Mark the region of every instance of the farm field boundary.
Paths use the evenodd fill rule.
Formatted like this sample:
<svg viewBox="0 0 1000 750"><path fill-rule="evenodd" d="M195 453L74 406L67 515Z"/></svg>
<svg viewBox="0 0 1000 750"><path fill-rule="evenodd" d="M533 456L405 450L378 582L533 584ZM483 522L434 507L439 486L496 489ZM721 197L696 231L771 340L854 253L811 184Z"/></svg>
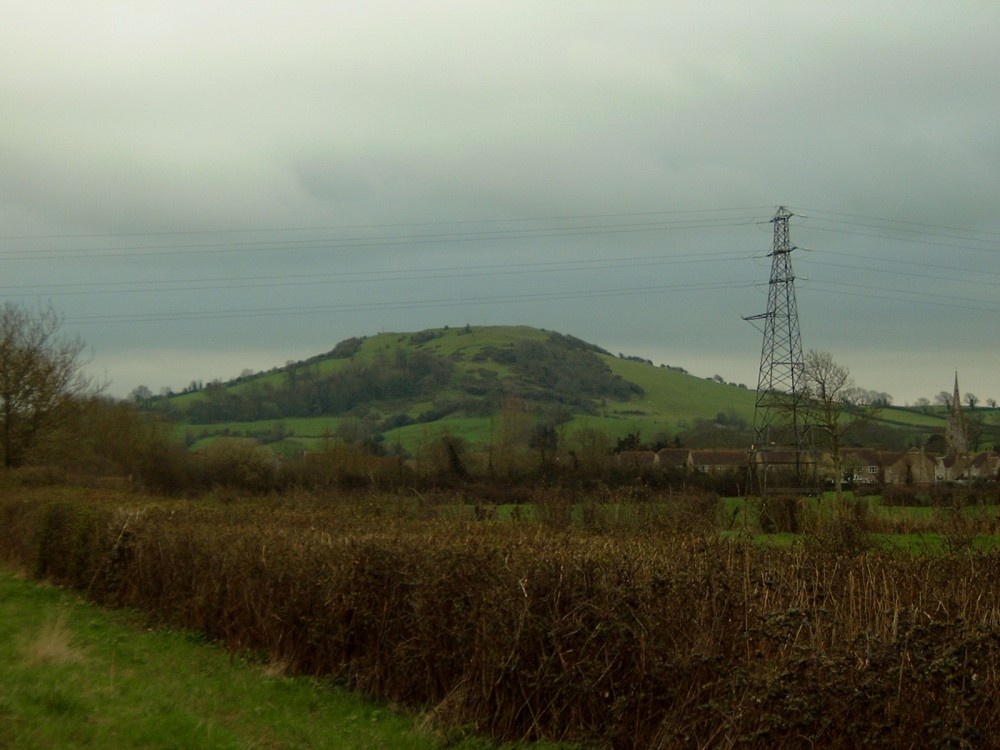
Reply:
<svg viewBox="0 0 1000 750"><path fill-rule="evenodd" d="M550 738L620 748L693 746L800 747L807 741L823 747L981 745L1000 734L1000 554L970 550L932 555L892 552L824 541L779 548L721 539L684 516L700 499L677 496L675 513L650 513L631 529L560 525L553 509L538 512L539 521L450 520L402 496L369 497L363 505L336 497L317 502L289 498L221 503L168 501L65 489L7 491L0 500L0 556L39 577L75 587L101 604L141 608L162 622L197 630L237 651L258 651L295 673L327 677L379 700L421 709L437 727L472 727L499 740Z"/></svg>
<svg viewBox="0 0 1000 750"><path fill-rule="evenodd" d="M0 569L0 746L7 750L64 749L88 747L118 748L197 748L207 750L241 747L306 748L337 748L341 750L484 750L482 738L447 735L420 728L420 718L404 714L314 679L282 675L282 665L229 655L194 632L146 627L147 619L139 612L114 612L82 601L77 593L28 581ZM553 744L531 750L556 749ZM497 749L517 750L520 744Z"/></svg>

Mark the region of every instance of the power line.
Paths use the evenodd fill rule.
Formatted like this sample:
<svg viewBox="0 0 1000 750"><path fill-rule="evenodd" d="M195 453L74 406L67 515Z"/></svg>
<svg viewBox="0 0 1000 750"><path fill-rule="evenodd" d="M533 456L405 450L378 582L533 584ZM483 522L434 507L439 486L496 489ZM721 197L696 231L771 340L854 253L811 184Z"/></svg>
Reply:
<svg viewBox="0 0 1000 750"><path fill-rule="evenodd" d="M693 284L635 287L611 289L581 290L570 292L544 292L514 295L481 296L461 298L443 298L424 300L404 300L384 302L347 303L341 304L271 308L249 308L213 311L192 311L160 313L80 316L65 319L67 323L82 324L125 322L142 322L220 319L227 318L264 317L310 314L324 314L347 311L413 309L468 306L473 305L560 301L571 299L584 299L652 294L662 294L666 292L696 292L726 289L739 289L751 287L751 282L708 282L700 284Z"/></svg>
<svg viewBox="0 0 1000 750"><path fill-rule="evenodd" d="M93 248L77 248L29 253L22 250L9 251L3 260L14 261L62 260L68 258L107 258L221 254L241 252L259 253L291 250L340 250L481 242L489 242L587 236L613 235L741 226L750 220L694 224L690 223L669 225L651 223L646 224L529 230L452 234L416 235L396 237L296 240L256 242L208 243L193 245L134 246L113 249Z"/></svg>
<svg viewBox="0 0 1000 750"><path fill-rule="evenodd" d="M913 271L866 267L867 266L833 263L812 260L809 265L815 266L846 269L848 270L891 275L893 278L902 277L918 278L932 280L938 282L950 282L968 285L995 287L997 281L991 280L967 279L944 276L940 274L920 273ZM982 275L991 276L1000 276L1000 272L982 272Z"/></svg>
<svg viewBox="0 0 1000 750"><path fill-rule="evenodd" d="M822 280L808 282L809 287L818 291L842 293L887 301L894 301L995 313L1000 312L1000 304L992 300L970 299L966 296L935 294L903 290L888 290L884 287L837 281ZM822 288L823 284L837 288L832 290ZM863 290L858 292L847 292L843 289Z"/></svg>
<svg viewBox="0 0 1000 750"><path fill-rule="evenodd" d="M674 256L627 256L621 259L607 258L587 260L555 261L467 266L446 266L378 271L339 272L326 274L259 275L255 276L172 279L168 280L16 285L7 285L0 288L15 292L8 296L34 296L44 289L58 296L232 289L352 283L382 283L401 281L468 278L486 276L582 272L703 263L707 260L715 262L728 262L747 259L744 253L690 253Z"/></svg>
<svg viewBox="0 0 1000 750"><path fill-rule="evenodd" d="M954 271L982 276L1000 276L1000 271L992 271L981 268L971 268L958 266L953 263L945 264L916 261L908 259L905 262L907 267L929 268L947 271ZM823 248L822 255L827 256L831 255L841 257L863 260L878 260L869 254L864 256ZM822 261L814 261L811 256L805 256L804 261L816 263L822 263ZM902 273L895 269L879 269L893 274ZM899 263L899 259L886 259L892 263ZM858 270L869 270L859 266L853 266Z"/></svg>
<svg viewBox="0 0 1000 750"><path fill-rule="evenodd" d="M959 235L980 234L1000 239L1000 231L982 230L973 230L966 228L945 226L926 223L851 214L839 212L808 209L798 209L796 215L806 219L813 218L834 223L840 223L866 226L865 222L879 222L880 224L899 225L898 231L927 233L929 230L933 233L954 232L959 233ZM823 217L824 214L842 218L832 219ZM893 230L893 226L883 227L876 225L880 228Z"/></svg>
<svg viewBox="0 0 1000 750"><path fill-rule="evenodd" d="M283 233L321 231L335 231L413 227L475 225L477 224L530 223L549 221L568 221L616 218L740 212L758 212L770 209L766 206L748 207L692 209L680 209L657 211L576 214L527 217L462 219L416 222L390 222L365 224L321 225L263 228L240 228L193 230L169 230L132 232L11 235L0 235L0 240L114 238L131 237L192 236L199 235L232 234Z"/></svg>
<svg viewBox="0 0 1000 750"><path fill-rule="evenodd" d="M977 247L966 244L959 244L912 238L903 238L868 232L807 225L803 225L803 230L867 237L898 242L905 242L929 246L965 250L979 252L996 253L1000 252L1000 243L990 240L971 240L977 242L988 243L990 247ZM969 241L969 238L951 237L944 235L930 235L953 239Z"/></svg>
<svg viewBox="0 0 1000 750"><path fill-rule="evenodd" d="M82 247L32 251L14 248L0 251L3 260L72 260L98 257L147 259L160 255L209 255L250 252L258 253L317 250L332 253L345 250L526 240L542 241L585 235L624 235L644 232L695 231L746 225L757 218L732 215L752 208L577 215L480 220L235 230L201 230L112 234L20 236L30 240L141 237L153 239L155 244L132 243L126 247ZM406 268L271 275L217 275L209 277L62 283L9 284L2 288L9 296L68 295L117 295L135 293L170 293L314 286L335 284L411 282L552 273L579 273L659 267L692 263L727 263L748 258L750 253L732 251L649 255L509 263L421 266L415 263ZM856 216L864 222L852 224L836 212L808 211L807 216L836 226L805 225L797 228L876 238L896 243L912 243L990 253L1000 248L993 240L995 232L966 233L973 237L961 237L957 228ZM993 286L1000 272L951 264L884 258L894 266L882 269L869 263L835 263L808 254L800 259L814 266L859 272L975 286ZM172 320L302 314L347 309L404 309L408 307L469 305L469 299L436 300L248 310L223 310L193 313L150 313L77 316L68 320L81 323ZM864 289L866 298L913 301L962 309L996 311L989 301L946 295L934 290L894 292L919 298L886 296L892 289L817 278L808 280L810 289L827 292L823 285L835 286L845 294ZM498 296L475 299L477 304L569 299L678 291L752 287L749 283L735 286L684 284L527 295ZM349 237L302 238L291 235L312 231L344 231L357 230ZM217 237L209 242L156 242L155 237ZM871 262L873 257L824 249L821 254ZM391 234L382 230L436 228L443 231ZM558 227L523 226L557 220ZM380 231L374 236L361 236L360 230ZM493 227L447 231L472 225ZM973 274L980 278L962 279L955 274ZM839 227L846 224L862 227L856 231ZM279 236L261 239L264 232ZM921 273L921 268L942 273ZM19 239L13 235L1 239Z"/></svg>
<svg viewBox="0 0 1000 750"><path fill-rule="evenodd" d="M743 253L686 253L678 255L631 256L582 260L555 261L467 266L435 266L424 268L415 267L382 271L378 270L321 274L264 275L199 278L179 278L153 281L133 280L114 282L85 282L54 284L14 284L0 287L12 296L30 296L42 292L58 295L118 294L151 291L159 292L253 288L269 288L326 284L405 281L535 273L565 272L636 268L711 261L717 262L742 260L748 257ZM806 256L803 260L809 265L917 278L991 287L995 282L989 280L957 278L951 275L933 274L855 264L832 263ZM907 268L924 268L991 277L1000 276L1000 272L907 260ZM824 249L823 255L862 259L857 255Z"/></svg>
<svg viewBox="0 0 1000 750"><path fill-rule="evenodd" d="M229 235L245 235L395 229L413 227L448 227L478 225L527 224L554 221L558 222L664 216L697 215L752 212L757 215L772 210L773 206L745 206L737 207L677 209L661 211L643 211L575 214L498 218L453 219L412 222L390 222L245 228L224 228L107 232L49 233L0 235L0 241L27 240L104 239ZM1000 231L974 230L964 228L819 209L791 207L798 218L913 233L960 233L950 238L965 238L964 235L983 235L993 238L1000 238ZM808 222L799 228L809 227ZM873 225L864 222L879 222Z"/></svg>

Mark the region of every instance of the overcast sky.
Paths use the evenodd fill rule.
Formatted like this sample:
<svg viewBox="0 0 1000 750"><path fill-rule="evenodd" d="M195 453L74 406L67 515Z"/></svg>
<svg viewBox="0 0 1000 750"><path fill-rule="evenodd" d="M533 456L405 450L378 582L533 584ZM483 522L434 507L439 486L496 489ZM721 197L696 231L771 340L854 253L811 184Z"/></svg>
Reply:
<svg viewBox="0 0 1000 750"><path fill-rule="evenodd" d="M978 2L669 2L506 1L170 2L0 2L0 294L5 301L55 307L92 349L91 369L120 397L142 383L155 391L271 367L320 353L351 336L451 325L526 324L572 334L609 349L756 386L762 336L745 318L766 311L773 214L788 205L803 348L829 351L866 388L889 392L900 405L951 388L956 369L964 390L1000 399L1000 135L1000 2Z"/></svg>

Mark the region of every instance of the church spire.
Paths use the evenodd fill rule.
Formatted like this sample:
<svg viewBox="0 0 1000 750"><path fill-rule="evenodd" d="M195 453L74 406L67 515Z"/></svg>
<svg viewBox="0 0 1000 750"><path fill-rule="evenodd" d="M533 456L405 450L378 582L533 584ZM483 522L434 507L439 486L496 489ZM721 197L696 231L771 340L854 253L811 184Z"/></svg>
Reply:
<svg viewBox="0 0 1000 750"><path fill-rule="evenodd" d="M951 408L946 428L946 436L949 452L955 456L968 454L968 440L965 425L964 416L962 412L957 370L956 370Z"/></svg>

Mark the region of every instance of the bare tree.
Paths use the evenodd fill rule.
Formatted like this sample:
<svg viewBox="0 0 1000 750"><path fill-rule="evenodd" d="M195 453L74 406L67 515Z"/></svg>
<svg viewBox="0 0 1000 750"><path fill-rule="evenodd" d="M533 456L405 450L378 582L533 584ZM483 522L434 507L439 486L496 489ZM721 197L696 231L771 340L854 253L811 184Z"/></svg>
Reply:
<svg viewBox="0 0 1000 750"><path fill-rule="evenodd" d="M807 422L819 432L825 435L833 463L836 496L839 502L842 498L843 463L840 451L844 436L873 419L879 411L878 399L871 399L871 393L857 387L847 368L836 363L829 353L810 350L805 357L803 371L806 391L805 410Z"/></svg>
<svg viewBox="0 0 1000 750"><path fill-rule="evenodd" d="M886 408L892 406L893 398L891 394L885 392L870 390L862 390L861 393L862 400L880 408Z"/></svg>
<svg viewBox="0 0 1000 750"><path fill-rule="evenodd" d="M965 402L966 402L970 410L974 410L976 406L979 402L979 397L974 394L975 393L967 392L964 395Z"/></svg>
<svg viewBox="0 0 1000 750"><path fill-rule="evenodd" d="M92 389L90 381L81 371L86 363L81 358L84 346L80 339L59 337L62 320L50 306L34 312L9 302L0 307L0 447L5 468L15 467L24 463L30 450L40 437L67 419L72 413L76 397Z"/></svg>
<svg viewBox="0 0 1000 750"><path fill-rule="evenodd" d="M950 411L952 407L953 398L952 393L945 391L940 391L934 398L935 403L940 404Z"/></svg>
<svg viewBox="0 0 1000 750"><path fill-rule="evenodd" d="M146 385L139 385L129 393L128 399L133 402L140 405L144 405L153 398L153 393Z"/></svg>

